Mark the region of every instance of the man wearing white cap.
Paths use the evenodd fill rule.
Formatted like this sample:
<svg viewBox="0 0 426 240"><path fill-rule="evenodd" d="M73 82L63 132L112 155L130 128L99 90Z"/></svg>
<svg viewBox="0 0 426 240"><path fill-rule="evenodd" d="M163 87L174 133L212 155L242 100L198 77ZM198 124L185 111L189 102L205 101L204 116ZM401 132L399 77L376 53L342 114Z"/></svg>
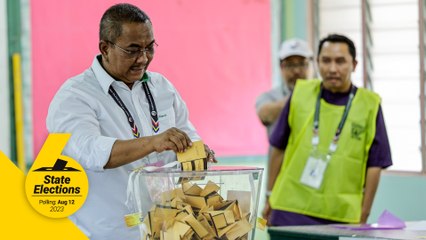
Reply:
<svg viewBox="0 0 426 240"><path fill-rule="evenodd" d="M256 108L257 114L261 122L267 129L268 136L269 136L274 125L284 106L288 99L288 97L293 89L297 79L306 79L308 74L309 61L312 57L312 53L305 41L298 39L291 39L282 43L280 48L279 55L281 74L283 82L282 86L277 87L262 94L256 99Z"/></svg>

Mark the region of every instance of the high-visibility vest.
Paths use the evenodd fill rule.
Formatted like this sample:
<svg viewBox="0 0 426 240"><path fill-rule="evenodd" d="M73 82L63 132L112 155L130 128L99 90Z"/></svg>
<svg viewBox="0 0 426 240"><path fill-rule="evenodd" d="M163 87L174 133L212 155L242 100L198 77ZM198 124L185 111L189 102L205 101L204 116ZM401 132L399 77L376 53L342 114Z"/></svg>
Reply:
<svg viewBox="0 0 426 240"><path fill-rule="evenodd" d="M380 98L377 94L362 88L358 88L337 145L337 150L332 154L319 189L313 188L304 184L300 180L308 158L311 153L312 147L313 123L316 103L321 84L321 80L312 80L308 81L297 81L291 100L290 111L288 120L291 130L287 147L285 151L283 163L269 199L272 209L283 210L340 222L356 223L360 221L368 155L371 146L376 133L376 120L380 102ZM320 110L319 141L318 148L320 152L327 153L330 144L336 132L337 127L342 117L345 106L332 105L321 98Z"/></svg>

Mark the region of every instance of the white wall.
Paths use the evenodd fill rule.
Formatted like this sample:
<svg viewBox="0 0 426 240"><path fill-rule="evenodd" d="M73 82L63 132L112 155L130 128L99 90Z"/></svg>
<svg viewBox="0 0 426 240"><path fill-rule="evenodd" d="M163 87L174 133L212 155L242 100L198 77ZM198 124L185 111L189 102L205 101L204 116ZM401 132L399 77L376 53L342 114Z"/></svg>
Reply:
<svg viewBox="0 0 426 240"><path fill-rule="evenodd" d="M0 151L4 152L10 158L10 129L9 96L9 79L8 70L9 66L8 62L7 33L7 21L6 0L0 0Z"/></svg>
<svg viewBox="0 0 426 240"><path fill-rule="evenodd" d="M31 45L31 29L30 0L20 0L21 8L21 22L22 28L21 32L22 64L22 77L23 85L22 83L24 117L25 159L26 163L32 163L35 158L33 152L33 130L32 107L32 75L31 54L32 50Z"/></svg>

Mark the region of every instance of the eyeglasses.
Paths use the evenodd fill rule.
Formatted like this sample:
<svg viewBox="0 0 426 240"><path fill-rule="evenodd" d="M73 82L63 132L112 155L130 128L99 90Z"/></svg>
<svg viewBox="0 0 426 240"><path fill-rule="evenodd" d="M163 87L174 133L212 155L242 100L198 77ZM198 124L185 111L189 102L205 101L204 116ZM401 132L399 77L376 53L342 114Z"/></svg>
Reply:
<svg viewBox="0 0 426 240"><path fill-rule="evenodd" d="M159 45L155 42L151 43L148 47L144 48L136 49L138 50L133 50L125 49L114 43L110 41L107 41L119 49L126 54L126 57L130 59L134 59L138 58L144 54L142 53L146 53L146 54L151 56L153 55L155 51L155 47L156 47Z"/></svg>
<svg viewBox="0 0 426 240"><path fill-rule="evenodd" d="M287 63L283 62L282 61L281 66L284 68L288 70L300 69L304 69L308 67L309 63L308 62L294 63Z"/></svg>

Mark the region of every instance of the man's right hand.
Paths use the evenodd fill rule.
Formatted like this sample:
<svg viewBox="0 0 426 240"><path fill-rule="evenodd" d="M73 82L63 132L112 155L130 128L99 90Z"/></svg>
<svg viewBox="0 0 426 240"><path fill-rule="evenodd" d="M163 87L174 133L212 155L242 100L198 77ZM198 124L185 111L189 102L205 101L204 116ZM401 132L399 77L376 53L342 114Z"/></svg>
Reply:
<svg viewBox="0 0 426 240"><path fill-rule="evenodd" d="M271 213L271 209L268 198L265 202L265 204L264 208L262 212L262 217L266 220L268 221L267 224L269 227L269 218Z"/></svg>
<svg viewBox="0 0 426 240"><path fill-rule="evenodd" d="M192 142L191 140L186 133L181 130L174 127L173 127L160 134L151 137L152 139L153 146L156 152L161 152L167 150L172 150L176 152L183 152L188 148L192 146Z"/></svg>
<svg viewBox="0 0 426 240"><path fill-rule="evenodd" d="M258 109L257 114L262 123L266 126L268 126L272 124L278 119L280 115L282 110L290 97L287 96L282 99L274 102L265 103Z"/></svg>

